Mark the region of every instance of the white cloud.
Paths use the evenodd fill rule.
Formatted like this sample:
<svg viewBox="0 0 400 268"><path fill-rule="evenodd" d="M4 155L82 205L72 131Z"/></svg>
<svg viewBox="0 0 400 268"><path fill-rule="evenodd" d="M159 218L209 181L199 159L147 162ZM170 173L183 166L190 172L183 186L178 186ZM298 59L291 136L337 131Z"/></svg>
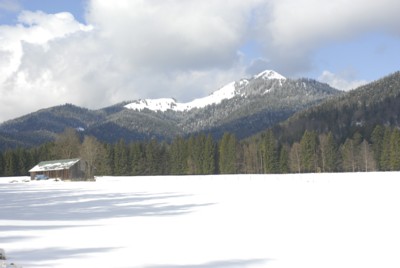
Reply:
<svg viewBox="0 0 400 268"><path fill-rule="evenodd" d="M277 69L288 75L306 71L312 68L312 55L315 50L331 42L336 42L360 36L368 32L382 31L400 33L400 17L397 13L400 8L400 1L394 0L371 1L359 0L347 1L333 0L272 0L264 8L266 13L270 13L270 16L260 16L258 36L261 36L260 41L264 46L266 55Z"/></svg>
<svg viewBox="0 0 400 268"><path fill-rule="evenodd" d="M21 10L22 8L22 7L18 0L0 0L0 10L3 10L11 12L16 12Z"/></svg>
<svg viewBox="0 0 400 268"><path fill-rule="evenodd" d="M370 31L390 31L399 33L400 16L395 13L400 9L400 2L396 0L371 1L359 0L350 1L304 0L233 0L229 1L179 0L89 0L86 17L87 25L80 23L69 13L49 14L25 11L21 13L16 26L0 26L0 122L45 107L69 102L91 108L98 108L121 101L139 98L174 97L180 101L187 101L193 98L203 96L231 81L240 78L250 72L258 72L264 67L277 70L287 77L305 72L313 68L313 54L316 49L332 41L339 41ZM342 89L348 89L360 82L351 77L324 72L322 80ZM243 54L240 50L249 40L263 47L261 55L255 55L256 59L243 61ZM0 5L10 1L0 0Z"/></svg>
<svg viewBox="0 0 400 268"><path fill-rule="evenodd" d="M235 0L229 2L218 0L213 1L193 0L189 1L171 0L155 0L149 1L133 0L121 0L116 3L105 0L92 0L87 20L101 29L101 36L107 39L111 48L129 58L134 65L160 69L170 68L183 70L221 67L225 68L230 66L238 60L238 49L244 41L245 34L248 29L247 24L251 16L250 12L260 0L239 1Z"/></svg>
<svg viewBox="0 0 400 268"><path fill-rule="evenodd" d="M364 80L359 80L355 79L353 74L351 73L353 72L346 72L339 74L335 74L329 71L325 70L319 77L318 79L319 81L324 82L337 89L343 90L346 91L357 88L358 87L364 85L368 83L368 81Z"/></svg>

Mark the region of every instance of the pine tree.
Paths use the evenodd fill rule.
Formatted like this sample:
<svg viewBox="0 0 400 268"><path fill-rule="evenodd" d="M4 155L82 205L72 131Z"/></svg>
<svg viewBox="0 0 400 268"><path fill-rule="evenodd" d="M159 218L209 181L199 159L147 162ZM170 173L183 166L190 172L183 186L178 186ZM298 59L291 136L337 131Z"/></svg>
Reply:
<svg viewBox="0 0 400 268"><path fill-rule="evenodd" d="M162 145L158 143L158 141L154 139L153 139L145 144L145 163L146 167L145 171L145 175L162 175L165 168L165 151Z"/></svg>
<svg viewBox="0 0 400 268"><path fill-rule="evenodd" d="M385 127L384 132L382 143L382 150L381 155L379 161L379 165L381 170L383 171L387 171L391 170L391 159L390 161L391 155L391 140L392 132L390 128L389 127Z"/></svg>
<svg viewBox="0 0 400 268"><path fill-rule="evenodd" d="M133 176L142 175L144 174L144 170L145 162L144 164L145 158L143 144L138 142L135 142L130 144L129 149L129 159L131 168L130 173Z"/></svg>
<svg viewBox="0 0 400 268"><path fill-rule="evenodd" d="M5 175L4 172L4 159L3 154L0 150L0 176L4 176Z"/></svg>
<svg viewBox="0 0 400 268"><path fill-rule="evenodd" d="M260 161L258 157L258 147L257 142L254 138L248 142L243 142L242 144L243 156L243 172L247 174L253 174L260 173Z"/></svg>
<svg viewBox="0 0 400 268"><path fill-rule="evenodd" d="M382 155L383 147L384 133L384 129L381 125L377 125L374 129L371 135L372 147L374 158L376 164L376 168L379 170L381 170L381 166L380 161Z"/></svg>
<svg viewBox="0 0 400 268"><path fill-rule="evenodd" d="M321 158L320 156L321 162L322 173L323 172L333 172L337 171L337 161L338 163L337 156L338 152L337 151L337 147L334 140L333 135L330 131L328 134L321 134L319 137L320 150Z"/></svg>
<svg viewBox="0 0 400 268"><path fill-rule="evenodd" d="M262 139L263 162L264 164L264 173L276 173L277 158L276 154L277 146L275 138L273 132L270 130L265 133L265 134Z"/></svg>
<svg viewBox="0 0 400 268"><path fill-rule="evenodd" d="M129 175L129 168L128 153L127 146L124 140L121 139L114 147L114 175L120 176L124 176Z"/></svg>
<svg viewBox="0 0 400 268"><path fill-rule="evenodd" d="M290 170L289 165L289 151L290 149L288 145L284 145L280 147L279 160L279 173L283 173L284 174L289 173Z"/></svg>
<svg viewBox="0 0 400 268"><path fill-rule="evenodd" d="M199 164L200 160L200 155L199 148L197 138L193 135L191 135L187 143L188 159L187 157L188 174L193 175L195 175L200 174L201 168Z"/></svg>
<svg viewBox="0 0 400 268"><path fill-rule="evenodd" d="M400 130L396 128L394 129L393 129L390 140L390 170L395 171L399 171L400 169Z"/></svg>
<svg viewBox="0 0 400 268"><path fill-rule="evenodd" d="M17 166L15 175L21 176L25 176L29 174L28 173L30 162L26 150L21 148L17 148L15 152L16 166Z"/></svg>
<svg viewBox="0 0 400 268"><path fill-rule="evenodd" d="M237 142L236 138L233 134L227 133L225 133L222 138L220 142L219 149L219 170L221 174L235 174L237 170L236 159L236 150Z"/></svg>
<svg viewBox="0 0 400 268"><path fill-rule="evenodd" d="M17 174L17 158L15 152L10 150L7 150L4 154L4 175L7 176L16 176Z"/></svg>
<svg viewBox="0 0 400 268"><path fill-rule="evenodd" d="M215 153L216 155L215 148L215 144L211 134L209 134L206 139L204 148L203 152L204 156L203 163L203 173L206 174L215 174Z"/></svg>
<svg viewBox="0 0 400 268"><path fill-rule="evenodd" d="M309 131L307 129L304 133L302 138L300 142L300 160L302 164L301 165L305 173L306 172L316 172L317 170L318 165L317 150L317 137L315 133L316 132Z"/></svg>
<svg viewBox="0 0 400 268"><path fill-rule="evenodd" d="M348 172L355 172L356 170L355 148L354 142L353 140L348 138L343 145L342 145L340 149L342 158L342 165L343 171Z"/></svg>

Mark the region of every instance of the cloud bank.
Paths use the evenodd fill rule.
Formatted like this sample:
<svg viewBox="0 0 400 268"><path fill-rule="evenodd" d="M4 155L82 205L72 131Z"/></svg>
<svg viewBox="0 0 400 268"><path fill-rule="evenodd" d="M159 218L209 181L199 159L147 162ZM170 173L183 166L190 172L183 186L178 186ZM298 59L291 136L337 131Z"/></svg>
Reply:
<svg viewBox="0 0 400 268"><path fill-rule="evenodd" d="M233 0L228 2L220 0L211 1L195 0L182 1L178 0L91 0L88 4L85 23L78 22L70 13L46 14L42 12L24 11L20 13L17 25L0 27L0 122L42 108L68 102L92 108L104 107L120 101L141 98L174 97L181 102L205 95L229 82L264 68L274 69L286 76L295 76L314 69L312 55L319 48L332 42L337 42L372 31L384 31L400 36L400 17L395 12L400 9L400 2L393 0L372 1L356 0L349 2L339 1L295 0ZM357 82L341 75L324 72L320 79L346 89ZM245 53L248 43L256 44L260 53L254 59ZM4 0L0 4L0 8L20 8Z"/></svg>

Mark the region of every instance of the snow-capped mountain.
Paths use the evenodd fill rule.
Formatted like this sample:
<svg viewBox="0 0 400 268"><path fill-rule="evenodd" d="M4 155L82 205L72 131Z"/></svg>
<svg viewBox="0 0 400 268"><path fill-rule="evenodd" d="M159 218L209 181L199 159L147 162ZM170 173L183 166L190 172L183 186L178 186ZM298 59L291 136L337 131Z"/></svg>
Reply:
<svg viewBox="0 0 400 268"><path fill-rule="evenodd" d="M56 133L62 132L66 127L85 129L83 134L94 136L103 141L110 142L115 142L122 138L127 141L143 140L152 138L166 140L179 136L185 136L198 133L210 133L216 137L220 137L225 132L234 133L239 139L252 135L286 119L296 112L307 108L341 92L323 83L310 79L287 79L276 72L267 70L249 78L243 78L225 85L208 96L184 103L178 102L171 98L147 99L121 103L95 111L70 105L64 105L42 110L4 123L0 125L0 141L4 141L9 145L11 140L14 146L33 145L54 139Z"/></svg>
<svg viewBox="0 0 400 268"><path fill-rule="evenodd" d="M164 112L168 110L184 112L182 111L188 111L195 108L199 109L212 105L220 104L224 100L228 100L233 98L238 95L242 96L246 96L246 92L242 89L249 84L249 81L254 80L260 79L264 81L269 80L278 80L281 82L287 79L285 77L274 71L270 70L266 70L248 79L242 79L238 82L231 82L214 92L208 96L202 98L198 98L186 103L180 103L175 101L177 100L170 98L148 99L138 100L124 106L126 108L139 111L146 109L153 111L159 111Z"/></svg>

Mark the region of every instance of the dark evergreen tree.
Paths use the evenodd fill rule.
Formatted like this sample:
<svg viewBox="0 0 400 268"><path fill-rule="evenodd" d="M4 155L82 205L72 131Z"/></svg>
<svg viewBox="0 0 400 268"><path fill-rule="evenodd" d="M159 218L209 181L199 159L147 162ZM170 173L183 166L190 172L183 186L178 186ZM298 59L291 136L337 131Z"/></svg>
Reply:
<svg viewBox="0 0 400 268"><path fill-rule="evenodd" d="M204 146L203 155L204 155L203 162L203 174L215 174L216 170L215 159L216 150L215 152L215 144L213 139L211 135L209 134L206 139Z"/></svg>
<svg viewBox="0 0 400 268"><path fill-rule="evenodd" d="M276 140L272 131L270 130L263 135L262 140L262 152L264 168L264 173L274 173L276 172L277 162L277 145Z"/></svg>
<svg viewBox="0 0 400 268"><path fill-rule="evenodd" d="M400 130L396 128L394 129L393 129L390 140L390 170L395 171L396 171L400 170Z"/></svg>
<svg viewBox="0 0 400 268"><path fill-rule="evenodd" d="M357 167L355 155L355 145L353 140L348 138L345 142L340 148L342 163L342 170L346 172L355 172Z"/></svg>
<svg viewBox="0 0 400 268"><path fill-rule="evenodd" d="M338 161L338 157L337 146L334 140L333 135L330 131L328 134L323 134L319 136L320 152L321 157L320 158L321 162L321 166L322 172L333 172L337 171Z"/></svg>
<svg viewBox="0 0 400 268"><path fill-rule="evenodd" d="M222 138L220 142L219 149L219 170L221 174L235 174L237 170L236 156L237 142L236 138L233 134L227 133L225 133Z"/></svg>
<svg viewBox="0 0 400 268"><path fill-rule="evenodd" d="M288 145L285 144L280 147L279 160L279 168L278 172L283 174L288 173L290 172L289 163L289 153L290 149Z"/></svg>
<svg viewBox="0 0 400 268"><path fill-rule="evenodd" d="M115 146L114 149L114 175L120 176L124 176L129 175L129 168L128 153L127 146L124 140L121 139Z"/></svg>
<svg viewBox="0 0 400 268"><path fill-rule="evenodd" d="M165 163L166 159L166 155L165 148L163 144L159 144L156 139L152 139L152 140L146 143L145 148L145 175L161 175L163 174L166 167Z"/></svg>
<svg viewBox="0 0 400 268"><path fill-rule="evenodd" d="M18 168L17 159L15 151L9 150L7 150L4 154L4 176L14 176L19 173L18 172L17 170Z"/></svg>
<svg viewBox="0 0 400 268"><path fill-rule="evenodd" d="M381 155L379 161L380 170L384 171L388 171L391 170L391 144L391 140L392 132L390 128L389 127L385 127L384 132L382 143L382 150Z"/></svg>
<svg viewBox="0 0 400 268"><path fill-rule="evenodd" d="M0 150L0 176L4 176L5 175L4 172L4 159L3 154Z"/></svg>
<svg viewBox="0 0 400 268"><path fill-rule="evenodd" d="M145 159L145 155L143 143L135 142L130 144L129 153L129 159L131 168L130 173L131 175L135 176L144 174Z"/></svg>
<svg viewBox="0 0 400 268"><path fill-rule="evenodd" d="M380 126L382 125L377 125L374 129L371 135L372 147L373 152L375 161L376 163L376 168L379 170L381 170L381 165L380 161L382 154L383 149L384 133L385 132L384 127Z"/></svg>
<svg viewBox="0 0 400 268"><path fill-rule="evenodd" d="M302 169L303 167L303 172L317 172L318 165L317 150L318 147L317 142L317 136L315 132L306 130L304 133L302 138L300 142L300 158Z"/></svg>
<svg viewBox="0 0 400 268"><path fill-rule="evenodd" d="M174 139L171 144L169 148L169 157L170 171L172 175L183 175L188 173L188 151L187 146L188 148L187 141L185 140L179 136Z"/></svg>

